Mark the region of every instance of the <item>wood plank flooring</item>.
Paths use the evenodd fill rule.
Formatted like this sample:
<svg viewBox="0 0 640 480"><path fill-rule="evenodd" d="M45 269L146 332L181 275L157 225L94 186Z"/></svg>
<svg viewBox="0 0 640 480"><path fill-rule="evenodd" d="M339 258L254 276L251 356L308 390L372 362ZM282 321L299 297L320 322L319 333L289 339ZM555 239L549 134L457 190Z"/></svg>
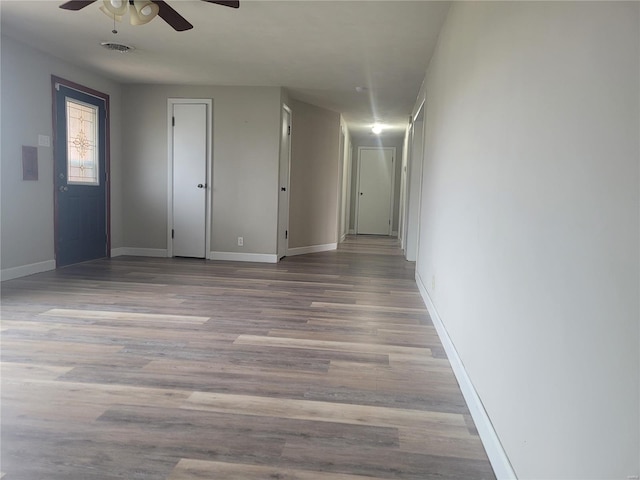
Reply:
<svg viewBox="0 0 640 480"><path fill-rule="evenodd" d="M367 480L382 479L495 479L442 346L414 283L414 265L404 260L394 238L352 236L336 251L287 258L277 265L131 257L99 260L1 283L1 476L2 480L195 479Z"/></svg>

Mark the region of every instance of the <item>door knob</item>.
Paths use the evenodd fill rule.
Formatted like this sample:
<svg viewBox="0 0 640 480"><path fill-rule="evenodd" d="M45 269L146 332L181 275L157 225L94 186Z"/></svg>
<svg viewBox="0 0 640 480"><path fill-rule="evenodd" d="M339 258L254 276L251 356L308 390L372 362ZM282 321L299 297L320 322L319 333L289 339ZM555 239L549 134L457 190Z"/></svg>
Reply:
<svg viewBox="0 0 640 480"><path fill-rule="evenodd" d="M286 192L286 187L281 187L281 191Z"/></svg>
<svg viewBox="0 0 640 480"><path fill-rule="evenodd" d="M360 192L361 197L363 194L363 192Z"/></svg>
<svg viewBox="0 0 640 480"><path fill-rule="evenodd" d="M64 192L68 190L68 187L66 186L60 186L59 189L60 192Z"/></svg>
<svg viewBox="0 0 640 480"><path fill-rule="evenodd" d="M198 183L197 188L205 188L206 186L206 184L199 184Z"/></svg>

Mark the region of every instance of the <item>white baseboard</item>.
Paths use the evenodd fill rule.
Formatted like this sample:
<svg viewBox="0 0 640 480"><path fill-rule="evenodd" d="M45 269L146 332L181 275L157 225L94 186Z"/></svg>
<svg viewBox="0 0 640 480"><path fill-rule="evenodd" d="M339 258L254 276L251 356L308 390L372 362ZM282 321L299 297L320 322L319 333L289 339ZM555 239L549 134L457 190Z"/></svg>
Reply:
<svg viewBox="0 0 640 480"><path fill-rule="evenodd" d="M287 250L287 256L292 256L329 251L337 249L337 243L328 243L330 244L315 245L303 247L289 248Z"/></svg>
<svg viewBox="0 0 640 480"><path fill-rule="evenodd" d="M392 231L391 234L392 237L398 237L398 232L396 231Z"/></svg>
<svg viewBox="0 0 640 480"><path fill-rule="evenodd" d="M269 263L278 263L278 258L277 254L261 254L251 253L229 252L218 252L212 251L209 255L209 260L218 260L231 261L246 262Z"/></svg>
<svg viewBox="0 0 640 480"><path fill-rule="evenodd" d="M111 257L124 256L132 256L155 257L167 257L168 254L167 249L138 248L138 247L119 247L111 250Z"/></svg>
<svg viewBox="0 0 640 480"><path fill-rule="evenodd" d="M355 229L350 229L349 232L350 235L354 235L356 234Z"/></svg>
<svg viewBox="0 0 640 480"><path fill-rule="evenodd" d="M22 277L51 270L55 270L56 266L55 260L49 260L41 262L35 263L16 267L8 268L0 270L0 280L4 281Z"/></svg>
<svg viewBox="0 0 640 480"><path fill-rule="evenodd" d="M468 407L497 479L502 480L512 480L517 478L505 451L477 392L474 387L461 359L434 305L420 276L416 270L416 282L447 355Z"/></svg>
<svg viewBox="0 0 640 480"><path fill-rule="evenodd" d="M340 239L340 243L344 242L346 238L346 233L342 235Z"/></svg>

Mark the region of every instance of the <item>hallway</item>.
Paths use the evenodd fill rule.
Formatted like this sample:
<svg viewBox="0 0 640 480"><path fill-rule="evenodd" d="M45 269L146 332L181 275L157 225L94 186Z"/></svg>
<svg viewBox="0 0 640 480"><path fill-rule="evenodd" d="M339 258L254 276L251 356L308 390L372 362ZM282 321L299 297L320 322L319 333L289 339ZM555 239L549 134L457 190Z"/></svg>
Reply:
<svg viewBox="0 0 640 480"><path fill-rule="evenodd" d="M494 476L448 362L414 281L414 265L404 260L394 238L349 236L337 251L290 257L275 265L160 258L120 257L91 262L5 282L2 289L2 480L57 479L260 479L269 478L336 480L394 479L488 479Z"/></svg>

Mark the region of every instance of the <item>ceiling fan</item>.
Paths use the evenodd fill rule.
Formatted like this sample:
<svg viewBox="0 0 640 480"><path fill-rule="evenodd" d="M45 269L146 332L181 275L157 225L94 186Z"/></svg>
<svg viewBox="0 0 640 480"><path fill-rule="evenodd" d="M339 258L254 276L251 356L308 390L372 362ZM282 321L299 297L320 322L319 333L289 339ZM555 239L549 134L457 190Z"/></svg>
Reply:
<svg viewBox="0 0 640 480"><path fill-rule="evenodd" d="M177 31L185 31L194 27L165 1L161 0L103 0L103 4L100 8L106 15L115 20L120 21L129 7L131 19L131 24L136 25L147 23L157 16L159 16L173 28ZM72 0L59 5L61 9L76 11L81 9L97 1L98 0ZM208 3L212 3L233 8L239 8L239 0L201 0Z"/></svg>

